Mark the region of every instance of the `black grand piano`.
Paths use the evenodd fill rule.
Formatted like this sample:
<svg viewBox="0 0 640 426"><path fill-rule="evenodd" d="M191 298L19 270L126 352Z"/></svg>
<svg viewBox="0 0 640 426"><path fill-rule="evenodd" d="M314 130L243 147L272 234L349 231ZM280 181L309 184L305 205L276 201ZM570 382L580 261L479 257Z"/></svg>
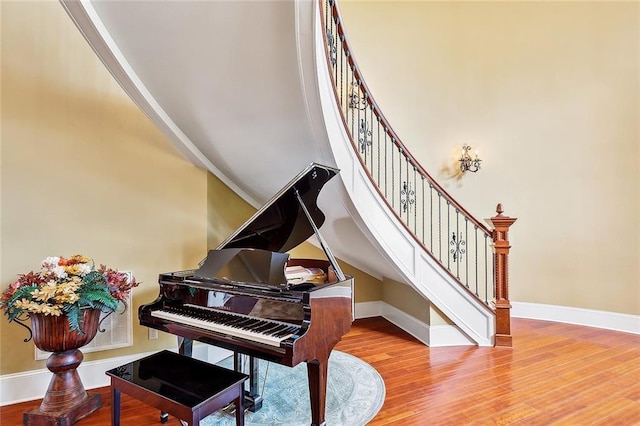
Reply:
<svg viewBox="0 0 640 426"><path fill-rule="evenodd" d="M307 367L313 425L324 425L328 360L331 350L351 327L353 278L344 275L318 230L324 222L325 216L317 205L317 197L324 185L338 173L337 169L312 163L281 190L241 227L214 250L210 251L198 269L159 274L160 294L156 300L139 308L139 320L141 325L178 335L179 352L190 356L193 339L234 351L234 366L239 370L242 354L249 357L250 388L247 392L247 404L253 412L261 407L262 400L258 392L258 365L254 357L290 366L305 362ZM286 253L315 234L328 259L293 259Z"/></svg>

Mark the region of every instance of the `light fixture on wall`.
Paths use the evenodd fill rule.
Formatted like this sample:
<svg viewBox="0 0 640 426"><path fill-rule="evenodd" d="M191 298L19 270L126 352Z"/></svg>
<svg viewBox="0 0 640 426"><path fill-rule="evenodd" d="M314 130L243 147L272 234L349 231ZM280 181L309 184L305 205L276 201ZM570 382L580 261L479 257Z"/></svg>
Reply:
<svg viewBox="0 0 640 426"><path fill-rule="evenodd" d="M473 157L470 153L472 147L468 145L463 145L460 160L460 169L463 173L467 171L476 172L480 170L482 161L479 157L477 149Z"/></svg>

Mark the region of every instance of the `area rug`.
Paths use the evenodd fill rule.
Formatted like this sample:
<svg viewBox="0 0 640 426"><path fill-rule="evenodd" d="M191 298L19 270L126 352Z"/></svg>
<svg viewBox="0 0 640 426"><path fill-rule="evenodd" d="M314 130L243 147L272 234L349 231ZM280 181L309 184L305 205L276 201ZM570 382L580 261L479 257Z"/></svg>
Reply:
<svg viewBox="0 0 640 426"><path fill-rule="evenodd" d="M339 351L332 351L329 360L325 417L327 426L364 426L375 416L382 406L385 398L385 385L380 375L373 367L356 357ZM292 368L260 360L260 376L259 385L263 398L263 407L255 413L246 411L245 422L246 426L274 426L303 426L311 424L311 418L306 363L301 363ZM220 426L235 425L235 416L219 411L201 421L200 426ZM225 359L218 364L232 369L232 359Z"/></svg>

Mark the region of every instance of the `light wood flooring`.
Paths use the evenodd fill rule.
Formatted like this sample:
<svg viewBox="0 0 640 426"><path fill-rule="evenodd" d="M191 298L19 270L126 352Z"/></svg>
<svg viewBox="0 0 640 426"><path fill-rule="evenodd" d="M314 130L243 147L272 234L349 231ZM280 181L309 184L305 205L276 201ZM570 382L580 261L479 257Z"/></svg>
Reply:
<svg viewBox="0 0 640 426"><path fill-rule="evenodd" d="M515 345L512 349L467 347L429 348L381 317L355 320L351 330L335 348L367 361L382 375L386 386L386 399L382 408L369 425L610 425L615 426L640 425L640 336L586 327L533 320L515 319L511 322ZM121 425L125 426L158 425L158 411L123 394ZM5 426L22 425L22 412L39 406L39 400L0 408L0 425ZM102 426L110 424L110 397L107 388L99 388L104 405L89 417L78 422L78 426ZM167 425L178 426L179 422L172 417Z"/></svg>

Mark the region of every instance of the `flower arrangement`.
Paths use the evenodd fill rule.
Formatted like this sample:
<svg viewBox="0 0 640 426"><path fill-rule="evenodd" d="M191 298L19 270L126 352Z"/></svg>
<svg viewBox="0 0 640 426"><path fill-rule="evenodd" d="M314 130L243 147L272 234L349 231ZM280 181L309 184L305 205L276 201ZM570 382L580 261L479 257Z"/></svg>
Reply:
<svg viewBox="0 0 640 426"><path fill-rule="evenodd" d="M80 322L82 309L95 308L107 313L115 312L121 303L126 307L125 300L129 291L140 284L133 277L129 280L128 275L101 264L97 269L90 258L78 254L67 258L61 257L48 257L41 263L41 271L23 274L3 292L0 298L0 305L9 321L20 320L23 314L40 314L56 316L67 315L71 331L83 332Z"/></svg>

